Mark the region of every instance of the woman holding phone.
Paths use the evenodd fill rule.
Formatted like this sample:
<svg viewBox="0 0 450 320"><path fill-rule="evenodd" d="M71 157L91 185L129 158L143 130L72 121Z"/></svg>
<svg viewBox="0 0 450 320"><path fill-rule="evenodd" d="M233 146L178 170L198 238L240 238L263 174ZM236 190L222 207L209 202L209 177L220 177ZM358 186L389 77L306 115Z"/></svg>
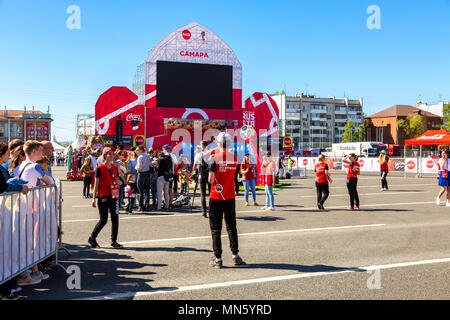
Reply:
<svg viewBox="0 0 450 320"><path fill-rule="evenodd" d="M96 238L107 222L108 216L108 211L110 212L112 225L111 242L111 246L115 248L121 248L122 246L117 241L119 222L119 214L117 206L117 202L119 198L119 187L122 183L119 178L118 167L113 164L114 158L114 153L112 148L108 147L103 150L104 162L97 167L95 173L95 182L93 196L92 206L96 208L96 198L98 198L98 207L100 219L92 232L91 236L88 240L89 244L94 248L100 247L96 241Z"/></svg>

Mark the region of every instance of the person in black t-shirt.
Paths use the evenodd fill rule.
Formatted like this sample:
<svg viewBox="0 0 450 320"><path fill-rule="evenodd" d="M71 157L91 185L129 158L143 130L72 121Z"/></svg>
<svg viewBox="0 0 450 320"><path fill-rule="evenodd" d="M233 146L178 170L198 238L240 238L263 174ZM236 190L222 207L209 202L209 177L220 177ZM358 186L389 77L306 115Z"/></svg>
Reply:
<svg viewBox="0 0 450 320"><path fill-rule="evenodd" d="M158 157L159 157L158 166L157 173L158 171L157 186L157 210L162 210L162 196L164 191L165 210L168 210L170 203L169 184L172 178L173 180L172 164L172 160L170 156L160 153Z"/></svg>

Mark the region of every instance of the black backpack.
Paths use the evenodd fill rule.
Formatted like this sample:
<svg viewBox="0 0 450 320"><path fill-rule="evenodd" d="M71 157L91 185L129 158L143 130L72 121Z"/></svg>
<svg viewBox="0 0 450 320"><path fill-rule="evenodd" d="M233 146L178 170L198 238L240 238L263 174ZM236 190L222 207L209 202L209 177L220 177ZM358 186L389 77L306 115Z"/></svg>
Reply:
<svg viewBox="0 0 450 320"><path fill-rule="evenodd" d="M164 178L167 182L169 182L173 181L174 175L173 177L172 164L172 160L170 156L163 156L161 159L162 162L163 160L166 164L166 169L163 174Z"/></svg>
<svg viewBox="0 0 450 320"><path fill-rule="evenodd" d="M201 159L202 159L201 163L199 167L199 172L202 180L206 180L208 177L209 169L208 165L205 161L202 152L202 155Z"/></svg>

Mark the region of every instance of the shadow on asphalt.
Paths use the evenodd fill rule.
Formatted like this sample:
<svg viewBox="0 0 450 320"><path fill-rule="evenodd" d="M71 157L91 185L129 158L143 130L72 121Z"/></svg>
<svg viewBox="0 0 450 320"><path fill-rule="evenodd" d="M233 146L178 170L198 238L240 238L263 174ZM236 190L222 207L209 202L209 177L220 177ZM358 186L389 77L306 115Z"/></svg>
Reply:
<svg viewBox="0 0 450 320"><path fill-rule="evenodd" d="M249 221L273 221L282 220L286 220L286 219L281 217L265 216L248 216L244 217L237 217L237 219Z"/></svg>
<svg viewBox="0 0 450 320"><path fill-rule="evenodd" d="M358 210L338 209L333 209L335 208L329 209L325 208L325 210L311 209L313 210L288 210L290 209L285 210L281 210L281 211L288 212L311 213L321 213L336 212L340 211L352 213L365 212L411 212L416 210L406 209L369 209L361 208Z"/></svg>
<svg viewBox="0 0 450 320"><path fill-rule="evenodd" d="M367 270L359 268L345 268L333 266L321 265L308 266L304 265L287 264L279 263L281 264L273 263L266 264L247 264L239 266L225 267L223 268L238 268L261 269L284 270L297 271L303 273L328 272L340 272L345 271L362 272L366 272Z"/></svg>
<svg viewBox="0 0 450 320"><path fill-rule="evenodd" d="M130 250L139 252L156 251L178 252L192 251L193 252L212 252L212 250L207 250L194 248L186 247L124 247L119 250ZM159 265L162 266L167 266L165 265Z"/></svg>
<svg viewBox="0 0 450 320"><path fill-rule="evenodd" d="M61 268L57 267L48 271L50 278L37 285L33 286L23 287L19 295L25 298L33 300L48 299L77 299L89 297L118 294L126 292L146 291L155 290L148 283L153 281L149 276L156 274L156 272L150 271L142 271L143 268L155 268L168 266L165 264L149 264L137 262L131 256L126 254L127 250L119 249L105 248L93 249L89 246L68 245L67 248L73 254L70 256L61 251L59 258L59 263L68 268L73 265L78 266L81 272L81 289L68 289L67 285L69 277ZM163 288L169 290L174 288Z"/></svg>

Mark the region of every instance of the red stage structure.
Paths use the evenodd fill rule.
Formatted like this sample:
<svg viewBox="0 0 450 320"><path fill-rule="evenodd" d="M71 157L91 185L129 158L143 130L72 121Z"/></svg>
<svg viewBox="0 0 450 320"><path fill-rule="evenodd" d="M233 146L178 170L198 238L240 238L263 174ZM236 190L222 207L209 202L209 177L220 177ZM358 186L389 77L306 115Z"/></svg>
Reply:
<svg viewBox="0 0 450 320"><path fill-rule="evenodd" d="M145 143L146 147L159 149L167 143L176 149L183 143L198 143L205 138L205 134L209 129L226 130L233 130L236 137L235 141L244 142L239 136L239 129L244 125L249 125L256 129L260 146L265 144L264 137L275 137L278 143L279 113L276 103L266 93L254 93L245 102L245 108L242 104L242 66L231 49L217 34L195 22L174 30L153 48L144 63L138 67L137 77L132 91L125 87L111 87L99 97L95 107L95 122L96 134L114 138L119 132L124 138L123 144L130 146ZM278 155L278 149L274 155ZM254 155L259 162L258 156Z"/></svg>

